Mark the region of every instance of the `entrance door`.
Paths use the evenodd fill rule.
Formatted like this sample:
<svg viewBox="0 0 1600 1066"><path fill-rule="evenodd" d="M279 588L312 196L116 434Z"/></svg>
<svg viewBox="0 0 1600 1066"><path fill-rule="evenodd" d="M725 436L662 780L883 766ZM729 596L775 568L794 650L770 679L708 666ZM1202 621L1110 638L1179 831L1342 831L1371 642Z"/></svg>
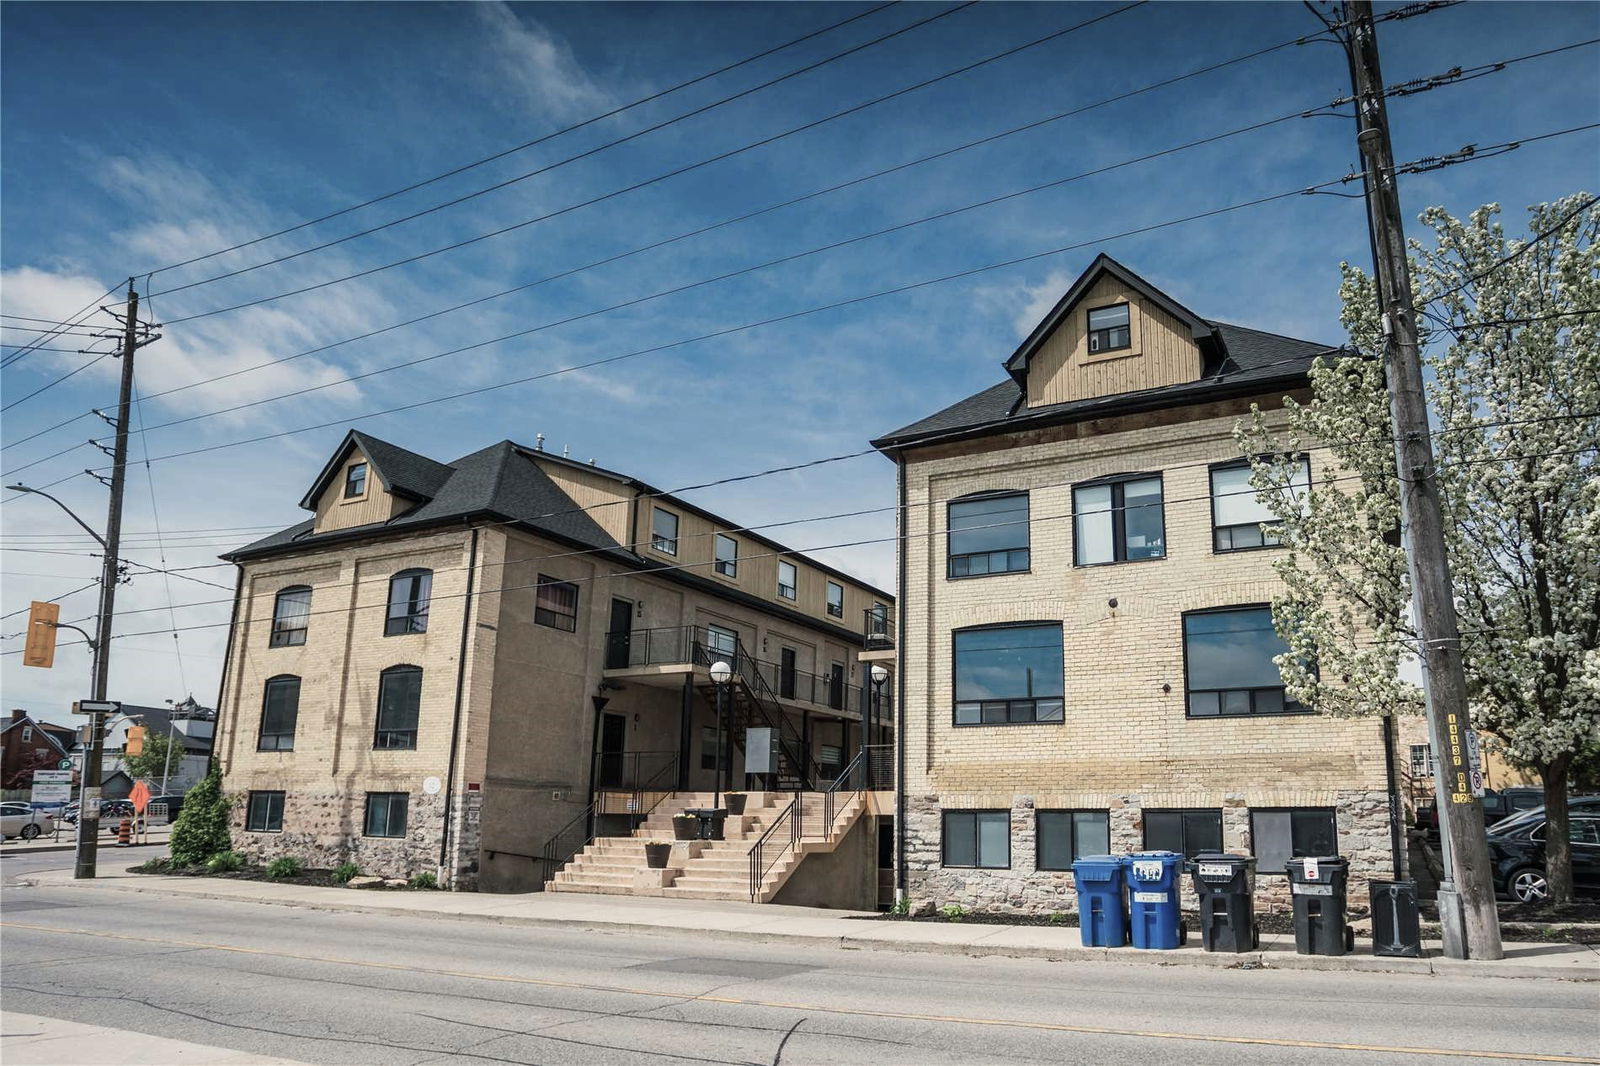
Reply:
<svg viewBox="0 0 1600 1066"><path fill-rule="evenodd" d="M780 652L779 696L786 699L794 699L796 692L796 649L783 647Z"/></svg>
<svg viewBox="0 0 1600 1066"><path fill-rule="evenodd" d="M631 665L631 632L634 607L631 601L620 599L612 599L605 666L608 669L626 668Z"/></svg>
<svg viewBox="0 0 1600 1066"><path fill-rule="evenodd" d="M844 667L843 663L833 662L830 666L828 678L828 707L835 709L842 709L844 705L845 682Z"/></svg>
<svg viewBox="0 0 1600 1066"><path fill-rule="evenodd" d="M602 715L600 735L600 750L597 788L618 788L626 786L625 776L626 715L606 713Z"/></svg>

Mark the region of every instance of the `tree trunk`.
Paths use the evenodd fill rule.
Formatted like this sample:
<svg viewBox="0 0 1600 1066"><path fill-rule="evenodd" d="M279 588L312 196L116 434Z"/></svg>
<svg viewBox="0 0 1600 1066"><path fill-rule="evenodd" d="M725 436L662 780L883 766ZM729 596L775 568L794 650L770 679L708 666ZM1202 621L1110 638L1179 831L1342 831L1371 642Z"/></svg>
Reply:
<svg viewBox="0 0 1600 1066"><path fill-rule="evenodd" d="M1565 755L1552 762L1540 766L1539 771L1545 794L1545 865L1551 903L1569 903L1573 895L1573 882L1568 803L1568 780L1571 758Z"/></svg>

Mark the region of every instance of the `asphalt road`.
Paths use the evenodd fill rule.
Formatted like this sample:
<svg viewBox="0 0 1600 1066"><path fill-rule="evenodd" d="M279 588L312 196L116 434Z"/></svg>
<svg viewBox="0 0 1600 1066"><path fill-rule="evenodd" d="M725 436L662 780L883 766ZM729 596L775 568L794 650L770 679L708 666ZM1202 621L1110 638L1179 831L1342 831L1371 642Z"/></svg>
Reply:
<svg viewBox="0 0 1600 1066"><path fill-rule="evenodd" d="M665 935L539 929L450 920L339 913L70 888L37 889L8 883L0 892L4 960L0 980L7 1009L314 1063L754 1064L1136 1063L1171 1064L1547 1061L1541 1055L1600 1061L1600 988L1566 982L957 958Z"/></svg>

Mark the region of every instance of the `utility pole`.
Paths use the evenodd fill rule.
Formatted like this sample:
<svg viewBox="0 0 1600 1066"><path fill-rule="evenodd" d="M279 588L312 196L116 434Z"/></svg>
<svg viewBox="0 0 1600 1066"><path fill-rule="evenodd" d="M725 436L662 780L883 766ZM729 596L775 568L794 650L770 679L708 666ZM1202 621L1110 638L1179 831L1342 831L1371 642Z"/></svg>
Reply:
<svg viewBox="0 0 1600 1066"><path fill-rule="evenodd" d="M119 577L119 554L135 351L149 340L139 338L138 297L130 277L123 331L121 378L103 562L92 680L93 700L104 701L107 697L111 637L116 589ZM91 736L84 763L74 871L77 880L96 877L100 789L104 746L104 715L97 713L91 715Z"/></svg>
<svg viewBox="0 0 1600 1066"><path fill-rule="evenodd" d="M1481 806L1471 788L1467 738L1470 728L1468 701L1424 391L1413 295L1375 31L1370 0L1347 0L1343 19L1354 84L1359 146L1365 165L1368 208L1386 346L1385 366L1391 405L1403 524L1428 723L1436 757L1435 787L1447 865L1438 900L1445 955L1455 958L1503 959L1490 863Z"/></svg>

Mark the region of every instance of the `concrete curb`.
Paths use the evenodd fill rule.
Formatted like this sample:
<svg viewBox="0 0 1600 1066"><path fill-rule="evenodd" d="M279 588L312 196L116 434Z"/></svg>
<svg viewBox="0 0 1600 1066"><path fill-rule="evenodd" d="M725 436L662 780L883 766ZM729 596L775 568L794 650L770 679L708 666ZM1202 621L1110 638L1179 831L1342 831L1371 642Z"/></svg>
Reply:
<svg viewBox="0 0 1600 1066"><path fill-rule="evenodd" d="M987 938L1016 932L1021 927L974 924L959 927L972 936L942 941L863 934L812 933L769 929L720 929L658 923L493 914L376 905L333 899L274 899L241 892L211 891L170 892L159 882L145 885L129 883L127 879L78 881L25 879L25 885L141 893L212 901L254 903L319 911L487 922L518 927L586 930L643 935L690 935L751 942L806 941L853 950L887 951L972 957L1006 957L1058 962L1094 962L1231 969L1271 969L1353 973L1374 972L1437 976L1600 982L1600 965L1585 967L1459 960L1431 957L1415 959L1357 955L1335 957L1300 955L1290 951L1256 951L1234 954L1211 953L1195 950L1161 951L986 943Z"/></svg>

